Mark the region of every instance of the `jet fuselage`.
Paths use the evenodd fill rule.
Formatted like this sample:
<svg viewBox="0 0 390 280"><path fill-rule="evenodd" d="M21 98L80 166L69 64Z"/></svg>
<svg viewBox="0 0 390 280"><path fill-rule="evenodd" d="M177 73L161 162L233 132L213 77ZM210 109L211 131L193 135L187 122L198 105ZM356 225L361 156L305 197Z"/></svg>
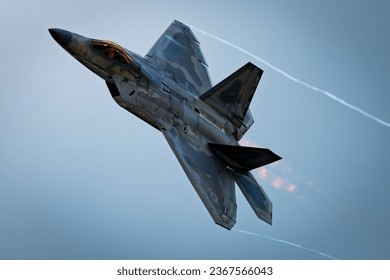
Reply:
<svg viewBox="0 0 390 280"><path fill-rule="evenodd" d="M204 137L202 143L238 144L236 140L225 132L233 129L230 122L193 94L190 85L182 83L160 69L142 57L110 41L92 39L60 29L50 29L51 34L63 48L82 64L106 81L113 98L119 105L159 130L164 129L164 124L169 123L180 129L184 133L189 134L193 137L199 138ZM110 55L110 48L116 55Z"/></svg>
<svg viewBox="0 0 390 280"><path fill-rule="evenodd" d="M267 149L240 146L238 142L254 122L249 107L252 98L263 71L250 62L213 87L208 72L208 67L200 49L200 45L195 36L187 26L175 20L162 35L143 58L111 41L92 39L60 29L48 29L52 36L64 49L85 66L104 80L114 100L122 107L162 132L193 186L215 223L231 230L235 223L237 206L235 192L235 182L258 217L268 223L272 224L272 203L261 186L249 171L282 158Z"/></svg>

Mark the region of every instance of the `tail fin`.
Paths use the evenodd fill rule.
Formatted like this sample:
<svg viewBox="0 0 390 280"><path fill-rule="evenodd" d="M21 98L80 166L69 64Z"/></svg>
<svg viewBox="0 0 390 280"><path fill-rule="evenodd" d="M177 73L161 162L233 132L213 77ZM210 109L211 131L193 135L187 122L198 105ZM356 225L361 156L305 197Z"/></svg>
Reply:
<svg viewBox="0 0 390 280"><path fill-rule="evenodd" d="M226 165L232 169L231 172L237 184L255 213L257 217L270 224L272 224L272 203L261 186L257 182L253 175L248 171L254 169L281 159L280 157L268 149L230 145L226 145L209 143L210 148Z"/></svg>
<svg viewBox="0 0 390 280"><path fill-rule="evenodd" d="M255 213L257 217L268 223L272 225L272 203L261 186L257 182L251 173L247 171L243 173L233 172L233 176L240 189Z"/></svg>
<svg viewBox="0 0 390 280"><path fill-rule="evenodd" d="M262 70L250 62L245 65L199 97L202 100L221 114L226 117L235 125L238 130L244 125L245 127L250 128L244 122L248 109L254 93L260 80L263 70ZM240 132L236 131L236 138L241 138ZM254 122L252 119L250 125Z"/></svg>
<svg viewBox="0 0 390 280"><path fill-rule="evenodd" d="M267 149L251 147L247 147L232 145L228 145L209 143L209 146L214 153L219 157L231 168L236 171L247 171L263 166L281 159L282 158L271 151L272 150Z"/></svg>

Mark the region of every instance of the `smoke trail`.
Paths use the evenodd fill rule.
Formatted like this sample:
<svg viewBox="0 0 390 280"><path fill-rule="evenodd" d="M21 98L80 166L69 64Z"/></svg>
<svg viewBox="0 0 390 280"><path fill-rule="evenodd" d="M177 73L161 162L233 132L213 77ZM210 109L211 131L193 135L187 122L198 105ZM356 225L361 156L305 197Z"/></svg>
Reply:
<svg viewBox="0 0 390 280"><path fill-rule="evenodd" d="M284 240L271 237L264 235L243 230L239 229L231 229L234 231L246 234L260 237L271 240L277 242L285 244L298 248L302 249L318 254L322 256L333 260L337 260L338 259L330 255L317 250L302 246L301 245L290 242Z"/></svg>
<svg viewBox="0 0 390 280"><path fill-rule="evenodd" d="M390 123L383 120L355 106L337 97L331 93L325 90L321 89L292 76L284 71L261 58L240 47L221 38L207 32L198 28L188 24L189 27L201 33L225 44L240 51L257 60L266 65L270 68L289 79L308 88L323 94L345 106L360 113L365 116L385 126L390 127Z"/></svg>

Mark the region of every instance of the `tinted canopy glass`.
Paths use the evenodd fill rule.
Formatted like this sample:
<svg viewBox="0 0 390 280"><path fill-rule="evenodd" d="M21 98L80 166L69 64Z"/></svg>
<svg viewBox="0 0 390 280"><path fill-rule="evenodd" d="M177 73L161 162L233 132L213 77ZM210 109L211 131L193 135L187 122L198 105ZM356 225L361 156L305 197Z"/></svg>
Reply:
<svg viewBox="0 0 390 280"><path fill-rule="evenodd" d="M102 40L92 39L91 42L94 47L101 53L119 62L126 64L131 64L133 60L131 56L126 52L124 48L123 48L117 44L111 41L106 40Z"/></svg>

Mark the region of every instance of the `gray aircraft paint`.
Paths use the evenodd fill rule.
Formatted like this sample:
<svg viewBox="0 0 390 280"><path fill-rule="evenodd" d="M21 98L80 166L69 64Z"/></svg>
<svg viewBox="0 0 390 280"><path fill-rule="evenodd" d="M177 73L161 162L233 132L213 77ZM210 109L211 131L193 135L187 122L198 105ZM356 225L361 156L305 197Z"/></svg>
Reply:
<svg viewBox="0 0 390 280"><path fill-rule="evenodd" d="M162 132L182 167L211 216L216 223L228 229L232 228L236 221L236 210L235 181L258 217L268 223L272 224L272 203L261 186L256 181L250 170L281 159L281 158L268 149L241 147L237 148L238 142L254 122L249 107L252 98L263 71L251 63L245 65L212 88L206 61L200 49L200 44L188 26L175 20L162 35L143 58L111 41L91 39L60 29L49 29L52 36L61 46L86 67L105 80L113 99L122 107Z"/></svg>

